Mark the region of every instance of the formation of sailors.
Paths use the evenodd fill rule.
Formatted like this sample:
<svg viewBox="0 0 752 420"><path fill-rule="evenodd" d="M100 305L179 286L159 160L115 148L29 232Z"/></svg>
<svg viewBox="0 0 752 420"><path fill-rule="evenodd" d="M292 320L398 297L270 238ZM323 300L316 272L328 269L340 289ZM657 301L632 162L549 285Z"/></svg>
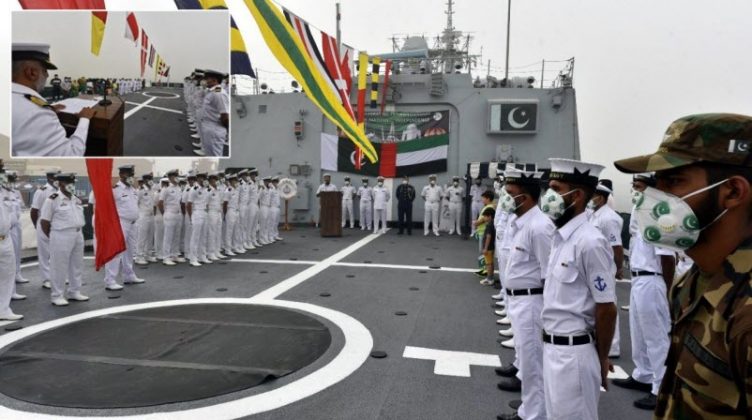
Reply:
<svg viewBox="0 0 752 420"><path fill-rule="evenodd" d="M228 75L217 71L196 69L190 76L185 78L183 95L185 99L187 120L193 141L194 152L197 156L218 157L225 155L225 147L229 145L229 94Z"/></svg>

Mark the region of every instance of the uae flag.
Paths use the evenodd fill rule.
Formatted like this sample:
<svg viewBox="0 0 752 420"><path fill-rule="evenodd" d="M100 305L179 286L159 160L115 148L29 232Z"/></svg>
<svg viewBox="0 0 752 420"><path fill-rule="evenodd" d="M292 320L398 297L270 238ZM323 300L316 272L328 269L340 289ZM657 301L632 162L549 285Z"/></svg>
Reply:
<svg viewBox="0 0 752 420"><path fill-rule="evenodd" d="M372 164L361 156L359 170L357 160L359 155L354 144L345 138L340 138L336 135L321 133L321 168L328 171L354 173L369 176L382 176L389 178L447 172L447 158L449 143L449 111L422 113L406 113L366 114L366 131L379 157L378 164Z"/></svg>

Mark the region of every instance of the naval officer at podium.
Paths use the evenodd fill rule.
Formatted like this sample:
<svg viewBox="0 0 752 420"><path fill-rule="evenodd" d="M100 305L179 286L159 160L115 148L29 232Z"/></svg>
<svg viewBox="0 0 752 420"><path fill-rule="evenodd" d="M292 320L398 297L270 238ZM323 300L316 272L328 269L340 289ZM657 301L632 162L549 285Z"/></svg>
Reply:
<svg viewBox="0 0 752 420"><path fill-rule="evenodd" d="M90 120L96 113L90 108L84 108L78 113L79 121L75 131L71 137L67 137L66 132L56 114L57 110L46 101L41 94L46 84L49 70L58 69L50 62L49 45L36 43L13 43L12 48L12 150L14 156L83 156L86 148L86 142Z"/></svg>

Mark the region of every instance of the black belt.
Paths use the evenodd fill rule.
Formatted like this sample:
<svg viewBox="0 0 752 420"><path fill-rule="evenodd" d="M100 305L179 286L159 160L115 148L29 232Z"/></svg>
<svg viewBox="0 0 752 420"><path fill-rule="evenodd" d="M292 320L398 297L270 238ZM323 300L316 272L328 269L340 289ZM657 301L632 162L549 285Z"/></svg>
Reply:
<svg viewBox="0 0 752 420"><path fill-rule="evenodd" d="M632 277L649 276L662 276L662 274L648 271L631 271L631 273Z"/></svg>
<svg viewBox="0 0 752 420"><path fill-rule="evenodd" d="M593 335L589 334L577 336L557 336L548 334L545 331L541 334L544 342L556 345L579 345L588 344L594 341Z"/></svg>
<svg viewBox="0 0 752 420"><path fill-rule="evenodd" d="M506 288L506 294L512 296L519 296L538 295L543 294L543 288L521 289L510 289Z"/></svg>

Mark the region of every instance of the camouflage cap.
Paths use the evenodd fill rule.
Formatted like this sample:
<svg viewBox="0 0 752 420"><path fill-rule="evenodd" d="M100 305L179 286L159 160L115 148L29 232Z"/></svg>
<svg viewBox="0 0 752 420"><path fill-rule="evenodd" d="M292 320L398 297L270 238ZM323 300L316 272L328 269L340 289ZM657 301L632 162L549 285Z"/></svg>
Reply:
<svg viewBox="0 0 752 420"><path fill-rule="evenodd" d="M752 117L743 115L718 113L716 114L702 114L686 116L675 121L670 125L657 152L651 154L620 160L613 163L617 169L626 173L640 173L666 170L703 162L709 162L735 166L752 167Z"/></svg>

